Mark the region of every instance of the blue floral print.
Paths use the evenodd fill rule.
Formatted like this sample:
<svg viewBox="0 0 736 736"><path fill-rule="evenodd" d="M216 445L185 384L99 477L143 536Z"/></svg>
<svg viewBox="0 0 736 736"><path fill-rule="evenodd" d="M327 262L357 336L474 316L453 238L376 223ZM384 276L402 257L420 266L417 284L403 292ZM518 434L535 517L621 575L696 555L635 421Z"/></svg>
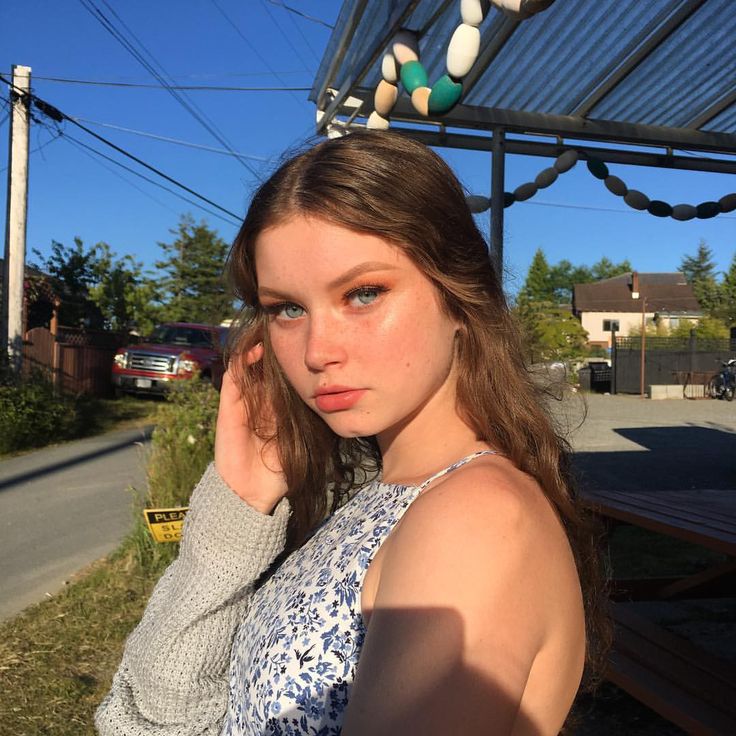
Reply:
<svg viewBox="0 0 736 736"><path fill-rule="evenodd" d="M339 736L366 631L360 605L360 596L365 574L375 554L417 495L436 478L461 466L484 451L464 458L416 487L375 482L364 487L321 526L301 548L292 553L254 595L247 614L234 640L230 673L230 701L222 732L223 736Z"/></svg>

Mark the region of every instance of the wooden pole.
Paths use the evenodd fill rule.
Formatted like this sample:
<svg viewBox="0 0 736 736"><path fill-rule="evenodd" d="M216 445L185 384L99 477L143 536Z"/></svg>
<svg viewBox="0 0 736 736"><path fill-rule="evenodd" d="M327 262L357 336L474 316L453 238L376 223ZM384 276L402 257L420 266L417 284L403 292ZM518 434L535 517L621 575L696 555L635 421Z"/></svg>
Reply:
<svg viewBox="0 0 736 736"><path fill-rule="evenodd" d="M642 297L642 314L641 337L641 355L640 378L640 390L641 398L645 398L645 373L646 363L645 359L646 345L646 297Z"/></svg>
<svg viewBox="0 0 736 736"><path fill-rule="evenodd" d="M23 338L23 301L25 266L28 175L30 111L30 100L27 93L30 88L31 67L12 65L12 87L9 92L11 102L6 229L5 236L5 260L3 277L2 328L0 351L7 349L11 367L19 373L21 369Z"/></svg>

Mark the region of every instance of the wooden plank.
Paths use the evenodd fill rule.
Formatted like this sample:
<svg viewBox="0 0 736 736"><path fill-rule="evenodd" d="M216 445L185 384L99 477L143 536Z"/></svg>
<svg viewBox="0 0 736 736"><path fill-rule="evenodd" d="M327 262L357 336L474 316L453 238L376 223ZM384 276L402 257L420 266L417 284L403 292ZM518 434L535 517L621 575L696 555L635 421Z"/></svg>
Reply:
<svg viewBox="0 0 736 736"><path fill-rule="evenodd" d="M736 669L706 653L687 640L678 637L640 615L624 604L614 604L613 613L617 625L614 646L607 675L613 682L669 720L693 734L715 734L736 733Z"/></svg>
<svg viewBox="0 0 736 736"><path fill-rule="evenodd" d="M725 490L700 490L696 491L658 492L627 492L587 491L582 494L583 501L600 514L701 545L736 557L736 493Z"/></svg>

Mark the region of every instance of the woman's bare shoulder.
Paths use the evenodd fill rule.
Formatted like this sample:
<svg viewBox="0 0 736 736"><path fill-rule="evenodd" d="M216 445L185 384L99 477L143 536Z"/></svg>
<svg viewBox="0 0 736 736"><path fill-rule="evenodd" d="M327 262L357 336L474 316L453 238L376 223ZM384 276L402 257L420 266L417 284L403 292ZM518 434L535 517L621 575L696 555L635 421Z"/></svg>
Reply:
<svg viewBox="0 0 736 736"><path fill-rule="evenodd" d="M388 584L399 596L414 595L417 603L424 597L437 600L454 595L457 601L467 600L469 606L487 610L492 601L500 598L526 600L535 605L550 595L550 580L562 576L574 583L575 568L566 534L556 513L536 481L516 468L505 458L491 456L478 459L449 474L421 494L410 507L390 537L382 567L381 585Z"/></svg>

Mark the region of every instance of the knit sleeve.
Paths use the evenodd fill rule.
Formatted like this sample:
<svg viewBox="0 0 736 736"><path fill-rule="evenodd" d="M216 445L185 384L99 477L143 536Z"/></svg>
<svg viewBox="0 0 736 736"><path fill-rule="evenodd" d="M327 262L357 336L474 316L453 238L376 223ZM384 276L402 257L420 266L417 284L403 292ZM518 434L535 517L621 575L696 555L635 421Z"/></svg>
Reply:
<svg viewBox="0 0 736 736"><path fill-rule="evenodd" d="M114 678L111 691L97 710L95 722L101 736L195 736L217 734L226 711L228 687L227 681L232 639L248 605L255 582L284 548L287 522L290 512L288 501L284 498L269 517L251 508L229 489L211 464L192 494L189 511L185 521L179 557L169 567L156 585L140 623L127 640L121 664Z"/></svg>

